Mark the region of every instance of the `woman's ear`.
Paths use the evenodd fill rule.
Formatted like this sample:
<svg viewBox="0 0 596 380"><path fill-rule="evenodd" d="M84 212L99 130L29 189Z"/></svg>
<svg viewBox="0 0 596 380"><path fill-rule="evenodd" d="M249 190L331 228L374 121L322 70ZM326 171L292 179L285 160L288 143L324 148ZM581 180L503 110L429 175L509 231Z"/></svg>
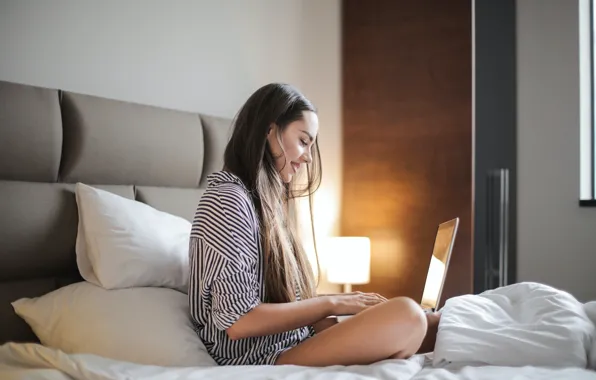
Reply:
<svg viewBox="0 0 596 380"><path fill-rule="evenodd" d="M271 123L268 130L267 136L270 136L271 134L275 129L277 127L275 123Z"/></svg>
<svg viewBox="0 0 596 380"><path fill-rule="evenodd" d="M267 132L266 139L269 145L274 144L275 140L275 134L273 133L275 130L276 125L273 123L271 123L269 127Z"/></svg>

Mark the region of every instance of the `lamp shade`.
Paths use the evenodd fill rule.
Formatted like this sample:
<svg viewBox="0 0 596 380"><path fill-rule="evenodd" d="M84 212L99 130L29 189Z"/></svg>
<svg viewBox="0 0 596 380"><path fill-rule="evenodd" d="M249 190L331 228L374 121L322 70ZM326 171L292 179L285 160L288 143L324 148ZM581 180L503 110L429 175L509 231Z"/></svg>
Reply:
<svg viewBox="0 0 596 380"><path fill-rule="evenodd" d="M369 238L363 237L331 237L326 240L324 254L327 259L327 278L328 282L336 284L367 284L370 280L370 242Z"/></svg>

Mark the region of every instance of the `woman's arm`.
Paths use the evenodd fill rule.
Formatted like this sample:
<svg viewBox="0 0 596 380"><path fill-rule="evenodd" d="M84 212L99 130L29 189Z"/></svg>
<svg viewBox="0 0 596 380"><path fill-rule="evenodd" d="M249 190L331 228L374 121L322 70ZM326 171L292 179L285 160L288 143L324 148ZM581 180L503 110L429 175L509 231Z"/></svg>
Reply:
<svg viewBox="0 0 596 380"><path fill-rule="evenodd" d="M321 297L328 296L342 296L359 294L363 294L363 292L357 291L356 292L344 293L330 293L318 294L317 296ZM385 301L387 301L387 299L383 296L379 294L375 293L371 293L369 294L373 294L378 297Z"/></svg>
<svg viewBox="0 0 596 380"><path fill-rule="evenodd" d="M226 330L230 339L234 340L252 337L277 334L310 325L318 324L319 329L324 327L322 320L333 315L354 315L367 308L385 301L374 294L361 293L337 296L322 296L294 302L274 304L260 304L241 317Z"/></svg>
<svg viewBox="0 0 596 380"><path fill-rule="evenodd" d="M230 339L234 340L251 337L269 335L275 334L314 324L333 314L334 308L333 297L316 297L310 299L293 302L274 304L260 304L236 321L231 327L227 329L227 334Z"/></svg>
<svg viewBox="0 0 596 380"><path fill-rule="evenodd" d="M312 325L314 329L317 334L335 325L340 322L336 316L331 316L323 319L317 322ZM318 294L317 297L341 296L351 295L358 294L362 294L362 292L351 292L349 293L330 293ZM387 299L380 295L376 294L374 295L378 296L381 300L386 301Z"/></svg>
<svg viewBox="0 0 596 380"><path fill-rule="evenodd" d="M337 317L333 316L332 317L328 317L321 320L313 324L314 329L317 334L325 330L326 329L331 327L339 323Z"/></svg>

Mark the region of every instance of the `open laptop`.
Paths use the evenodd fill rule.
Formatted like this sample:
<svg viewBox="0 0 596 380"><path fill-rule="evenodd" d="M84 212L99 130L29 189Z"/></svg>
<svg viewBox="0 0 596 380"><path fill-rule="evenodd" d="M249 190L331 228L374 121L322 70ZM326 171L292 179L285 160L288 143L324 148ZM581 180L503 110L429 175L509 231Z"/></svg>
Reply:
<svg viewBox="0 0 596 380"><path fill-rule="evenodd" d="M445 281L447 275L449 264L459 225L459 217L442 223L438 227L433 247L432 253L422 297L420 304L426 313L436 311L440 303ZM342 316L336 316L341 323L341 321L351 317L351 315L346 315Z"/></svg>
<svg viewBox="0 0 596 380"><path fill-rule="evenodd" d="M428 271L422 297L420 303L425 311L435 311L440 303L451 256L459 224L459 217L442 223L438 227Z"/></svg>

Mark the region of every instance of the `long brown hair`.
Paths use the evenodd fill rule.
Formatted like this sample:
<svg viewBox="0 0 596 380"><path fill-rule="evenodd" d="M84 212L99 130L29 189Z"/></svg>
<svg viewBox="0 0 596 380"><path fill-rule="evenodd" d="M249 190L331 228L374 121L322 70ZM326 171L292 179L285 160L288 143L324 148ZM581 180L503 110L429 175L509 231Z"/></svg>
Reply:
<svg viewBox="0 0 596 380"><path fill-rule="evenodd" d="M277 125L278 139L290 123L302 119L304 111L317 112L313 104L294 87L286 84L272 83L262 87L252 94L235 117L233 132L224 154L224 169L238 176L250 191L259 219L261 239L264 256L265 286L265 295L267 302L279 303L296 300L297 293L302 300L316 295L316 285L312 268L298 236L296 216L294 212L297 198L307 196L309 200L312 232L314 242L314 233L312 205L312 195L320 185L321 177L321 162L317 139L311 148L312 162L306 165L306 181L301 187L295 178L289 183L284 183L276 169L275 159L268 144L267 136L272 124Z"/></svg>

